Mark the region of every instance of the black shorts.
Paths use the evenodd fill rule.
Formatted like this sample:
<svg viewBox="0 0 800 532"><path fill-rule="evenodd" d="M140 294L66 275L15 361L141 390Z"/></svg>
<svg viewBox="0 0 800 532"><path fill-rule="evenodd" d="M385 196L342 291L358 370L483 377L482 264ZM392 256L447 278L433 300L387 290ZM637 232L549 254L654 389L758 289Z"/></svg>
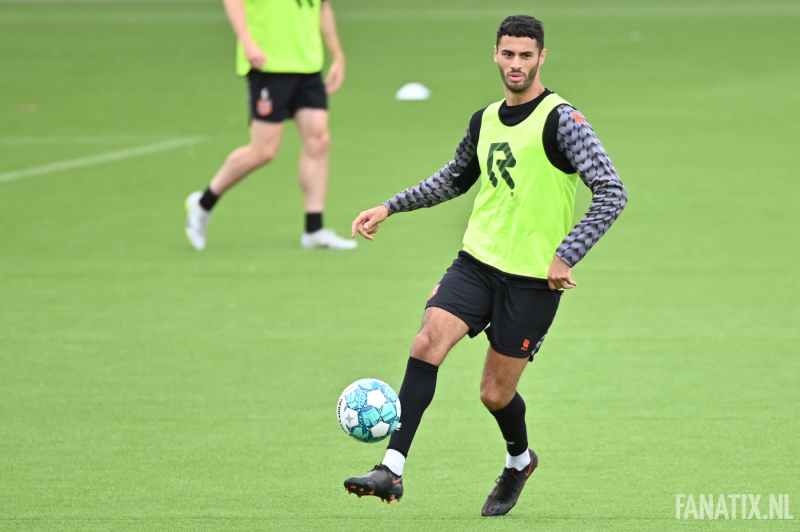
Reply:
<svg viewBox="0 0 800 532"><path fill-rule="evenodd" d="M499 353L516 358L528 358L532 360L544 340L556 314L562 291L550 289L546 280L542 280L510 275L477 261L463 250L447 271L429 298L426 307L436 307L448 311L462 320L470 327L469 336L473 338L486 328L486 334L493 349Z"/></svg>
<svg viewBox="0 0 800 532"><path fill-rule="evenodd" d="M304 108L327 109L327 93L320 73L307 74L285 73L271 73L252 70L247 74L250 119L271 122L281 122L294 116L298 109Z"/></svg>

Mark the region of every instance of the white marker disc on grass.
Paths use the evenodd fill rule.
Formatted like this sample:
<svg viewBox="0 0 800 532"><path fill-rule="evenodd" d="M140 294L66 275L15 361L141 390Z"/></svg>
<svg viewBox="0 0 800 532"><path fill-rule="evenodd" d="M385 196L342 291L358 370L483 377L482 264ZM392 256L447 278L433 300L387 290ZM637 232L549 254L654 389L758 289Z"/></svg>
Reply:
<svg viewBox="0 0 800 532"><path fill-rule="evenodd" d="M419 83L408 83L401 88L396 94L396 100L425 100L431 97L431 91L423 85Z"/></svg>

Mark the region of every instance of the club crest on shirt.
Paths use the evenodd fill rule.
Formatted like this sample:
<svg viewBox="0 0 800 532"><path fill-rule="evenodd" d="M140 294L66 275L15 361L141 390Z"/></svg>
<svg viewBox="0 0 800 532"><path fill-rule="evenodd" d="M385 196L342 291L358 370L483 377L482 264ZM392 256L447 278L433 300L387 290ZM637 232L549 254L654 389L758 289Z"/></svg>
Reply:
<svg viewBox="0 0 800 532"><path fill-rule="evenodd" d="M256 111L258 115L263 117L270 115L273 109L273 104L271 99L269 99L269 92L267 88L263 88L260 93L260 97L256 103Z"/></svg>

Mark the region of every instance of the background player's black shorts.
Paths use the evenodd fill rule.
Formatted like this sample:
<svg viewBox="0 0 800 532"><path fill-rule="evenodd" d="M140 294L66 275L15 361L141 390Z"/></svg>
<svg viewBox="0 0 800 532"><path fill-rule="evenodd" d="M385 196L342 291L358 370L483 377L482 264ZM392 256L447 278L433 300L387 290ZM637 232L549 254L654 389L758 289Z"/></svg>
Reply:
<svg viewBox="0 0 800 532"><path fill-rule="evenodd" d="M475 337L486 328L486 334L493 349L504 355L532 360L545 338L548 330L555 317L562 291L550 289L546 280L527 278L507 274L480 262L462 250L434 290L425 307L441 308L453 314L465 322L470 328L469 337Z"/></svg>
<svg viewBox="0 0 800 532"><path fill-rule="evenodd" d="M250 116L251 120L258 120L272 122L281 122L294 116L298 109L305 108L327 109L327 95L322 77L320 72L311 74L281 73L272 73L252 70L247 74Z"/></svg>

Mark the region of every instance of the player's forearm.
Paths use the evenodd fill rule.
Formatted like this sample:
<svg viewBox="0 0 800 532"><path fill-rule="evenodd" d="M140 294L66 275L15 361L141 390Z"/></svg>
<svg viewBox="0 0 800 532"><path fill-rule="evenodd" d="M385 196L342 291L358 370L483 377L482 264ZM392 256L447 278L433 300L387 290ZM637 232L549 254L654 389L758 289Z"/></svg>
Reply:
<svg viewBox="0 0 800 532"><path fill-rule="evenodd" d="M560 110L558 133L558 146L576 170L582 180L592 191L593 195L591 205L581 222L575 226L556 251L556 255L571 267L578 263L606 232L618 217L627 203L627 193L618 175L605 150L597 138L592 128L576 110L564 105Z"/></svg>
<svg viewBox="0 0 800 532"><path fill-rule="evenodd" d="M474 160L476 150L468 130L460 142L455 154L455 158L432 176L416 185L401 192L383 204L388 210L390 215L399 212L407 212L421 208L426 208L434 206L459 196L466 192L477 179L479 175L479 170Z"/></svg>
<svg viewBox="0 0 800 532"><path fill-rule="evenodd" d="M627 194L625 189L619 181L615 182L597 183L593 196L592 203L582 221L577 225L573 229L557 249L556 253L569 267L574 267L602 237L616 220L627 203Z"/></svg>
<svg viewBox="0 0 800 532"><path fill-rule="evenodd" d="M245 11L243 0L223 0L223 5L227 16L237 38L242 44L246 44L252 41L252 38L247 27Z"/></svg>
<svg viewBox="0 0 800 532"><path fill-rule="evenodd" d="M320 29L324 45L330 53L334 61L344 61L344 54L340 44L336 27L334 14L329 1L322 0L320 10Z"/></svg>

